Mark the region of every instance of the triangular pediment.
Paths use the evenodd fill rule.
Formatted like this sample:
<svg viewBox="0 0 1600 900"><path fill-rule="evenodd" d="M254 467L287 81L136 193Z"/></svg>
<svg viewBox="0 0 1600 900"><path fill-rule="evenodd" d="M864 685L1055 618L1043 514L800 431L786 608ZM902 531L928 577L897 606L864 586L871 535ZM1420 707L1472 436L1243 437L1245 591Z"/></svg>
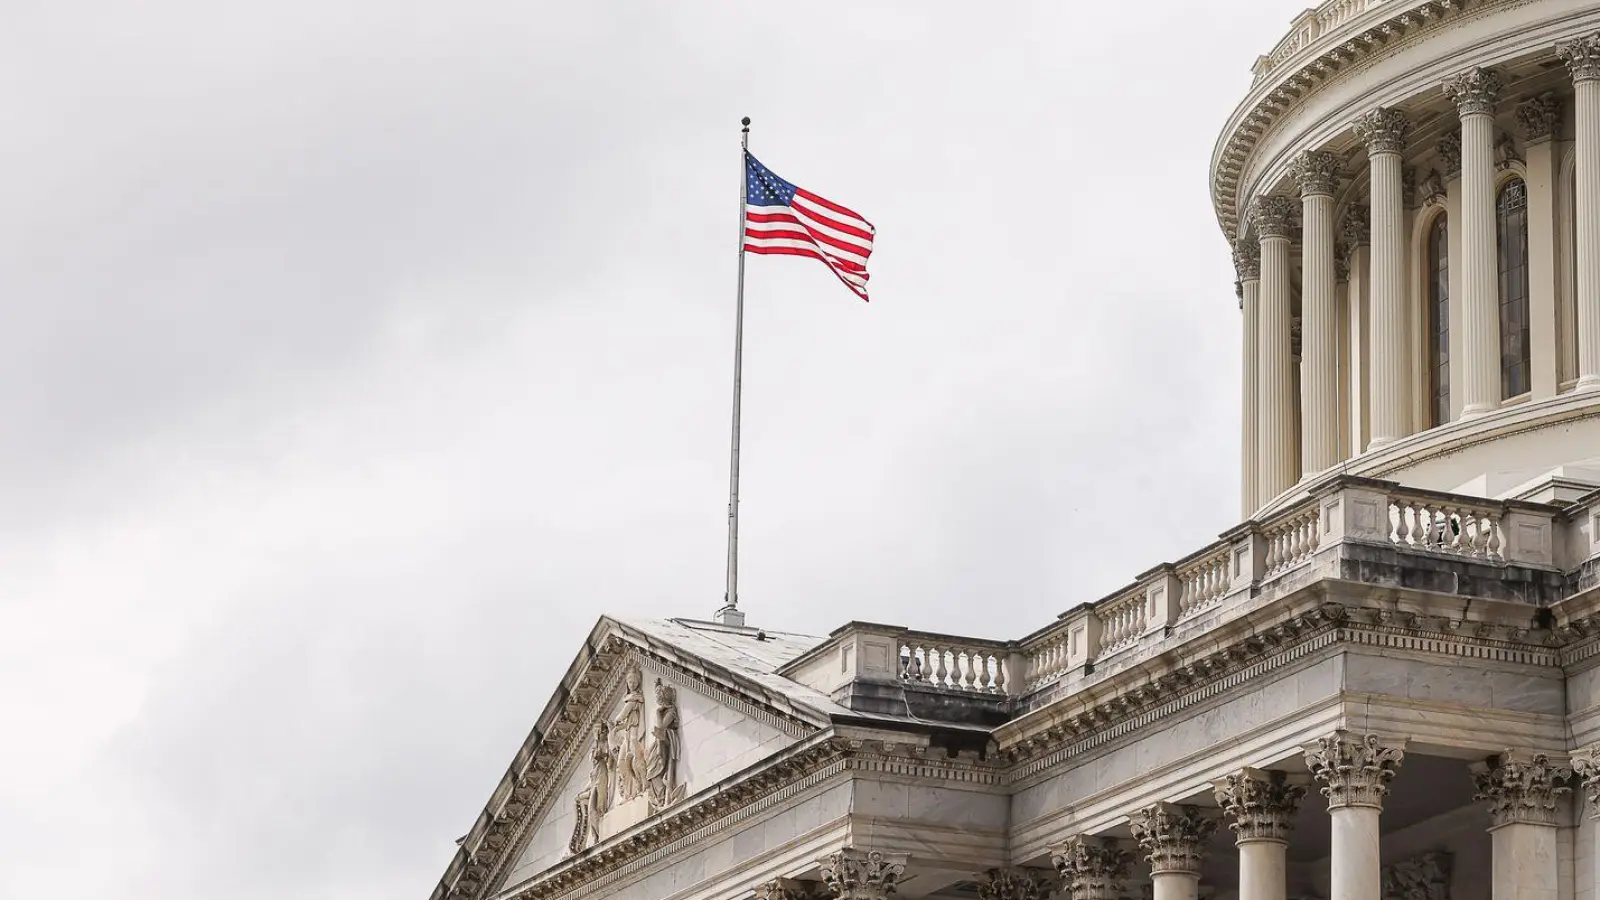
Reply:
<svg viewBox="0 0 1600 900"><path fill-rule="evenodd" d="M602 619L474 830L468 834L436 896L488 897L504 886L521 883L620 834L672 813L698 794L784 750L827 725L826 698L811 706L804 688L794 685L794 696L773 696L774 671L816 639L723 629L713 631L677 622L626 623Z"/></svg>

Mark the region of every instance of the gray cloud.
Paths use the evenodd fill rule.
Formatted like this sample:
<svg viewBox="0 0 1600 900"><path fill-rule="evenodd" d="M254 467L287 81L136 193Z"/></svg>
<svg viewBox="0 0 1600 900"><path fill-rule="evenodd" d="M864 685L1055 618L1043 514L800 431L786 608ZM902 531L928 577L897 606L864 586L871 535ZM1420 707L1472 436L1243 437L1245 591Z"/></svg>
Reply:
<svg viewBox="0 0 1600 900"><path fill-rule="evenodd" d="M872 305L859 305L817 265L762 258L749 267L742 594L753 622L821 634L854 616L988 636L1018 635L1206 541L1235 518L1237 330L1227 255L1210 214L1204 165L1223 119L1297 6L1162 3L1088 11L1066 4L840 4L796 10L736 3L386 5L14 4L0 51L6 208L0 220L0 492L0 707L23 740L0 747L0 838L11 851L0 895L384 899L427 892L597 614L707 616L720 601L739 114L754 116L753 148L776 172L859 208L879 225Z"/></svg>

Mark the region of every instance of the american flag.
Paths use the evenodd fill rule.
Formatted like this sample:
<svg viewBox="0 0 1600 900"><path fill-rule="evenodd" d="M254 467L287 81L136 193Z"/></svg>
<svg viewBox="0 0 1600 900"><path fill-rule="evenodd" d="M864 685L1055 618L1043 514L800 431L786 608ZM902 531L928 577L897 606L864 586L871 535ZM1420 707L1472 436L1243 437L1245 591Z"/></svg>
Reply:
<svg viewBox="0 0 1600 900"><path fill-rule="evenodd" d="M822 260L846 286L864 301L868 299L866 266L873 247L874 227L857 213L783 180L746 152L746 196L744 249L750 253L803 256Z"/></svg>

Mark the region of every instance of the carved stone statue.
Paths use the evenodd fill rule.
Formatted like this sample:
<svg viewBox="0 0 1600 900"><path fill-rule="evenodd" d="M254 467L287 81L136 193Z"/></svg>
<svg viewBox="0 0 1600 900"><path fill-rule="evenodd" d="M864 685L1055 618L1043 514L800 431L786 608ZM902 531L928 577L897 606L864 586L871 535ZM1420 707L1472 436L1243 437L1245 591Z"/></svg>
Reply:
<svg viewBox="0 0 1600 900"><path fill-rule="evenodd" d="M599 825L602 818L611 807L613 788L613 771L614 765L608 724L601 721L591 755L593 763L587 785L575 798L575 825L569 844L570 852L576 854L599 839Z"/></svg>
<svg viewBox="0 0 1600 900"><path fill-rule="evenodd" d="M655 723L652 729L652 737L645 761L646 783L652 810L660 810L681 800L685 792L685 786L678 781L678 766L681 750L680 745L679 716L675 689L658 678L655 682Z"/></svg>
<svg viewBox="0 0 1600 900"><path fill-rule="evenodd" d="M612 735L616 766L616 803L629 803L645 791L645 700L642 684L643 676L638 666L632 666L624 674L625 692L620 709L613 723Z"/></svg>

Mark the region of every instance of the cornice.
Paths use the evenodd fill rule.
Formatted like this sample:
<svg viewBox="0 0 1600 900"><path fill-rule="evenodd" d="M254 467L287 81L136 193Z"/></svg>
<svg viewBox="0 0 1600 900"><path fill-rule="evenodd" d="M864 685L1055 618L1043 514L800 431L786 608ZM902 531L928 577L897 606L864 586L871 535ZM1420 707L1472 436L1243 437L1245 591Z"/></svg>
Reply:
<svg viewBox="0 0 1600 900"><path fill-rule="evenodd" d="M1346 605L1330 601L1311 611L1217 647L1214 652L1152 680L1131 681L1070 716L1041 720L1038 727L1001 743L1000 752L1010 766L1005 775L1008 783L1024 782L1099 747L1224 694L1236 687L1297 663L1321 651L1342 644L1456 657L1507 664L1554 667L1561 664L1561 645L1568 639L1566 634L1491 623L1469 623L1405 611ZM1586 626L1600 635L1599 616Z"/></svg>
<svg viewBox="0 0 1600 900"><path fill-rule="evenodd" d="M1537 0L1424 0L1420 2L1386 4L1341 25L1316 39L1308 48L1274 66L1269 76L1253 86L1229 119L1213 151L1211 168L1214 211L1225 236L1231 240L1240 234L1239 191L1244 170L1257 146L1309 97L1321 90L1455 26L1475 21L1484 16L1528 5Z"/></svg>
<svg viewBox="0 0 1600 900"><path fill-rule="evenodd" d="M606 636L568 692L549 730L531 735L518 760L527 760L507 774L461 845L431 897L436 900L480 900L490 895L492 887L501 883L527 848L537 823L542 820L583 756L585 738L594 731L600 717L609 713L605 700L616 697L623 671L633 663L796 738L815 733L818 726L789 712L756 702L700 672L658 657L616 630Z"/></svg>
<svg viewBox="0 0 1600 900"><path fill-rule="evenodd" d="M721 783L716 789L690 798L684 805L655 820L618 834L497 895L498 900L553 900L575 894L586 896L641 872L689 847L706 841L835 778L856 772L997 786L1004 780L999 763L966 757L941 759L941 751L914 744L826 735L738 780Z"/></svg>

